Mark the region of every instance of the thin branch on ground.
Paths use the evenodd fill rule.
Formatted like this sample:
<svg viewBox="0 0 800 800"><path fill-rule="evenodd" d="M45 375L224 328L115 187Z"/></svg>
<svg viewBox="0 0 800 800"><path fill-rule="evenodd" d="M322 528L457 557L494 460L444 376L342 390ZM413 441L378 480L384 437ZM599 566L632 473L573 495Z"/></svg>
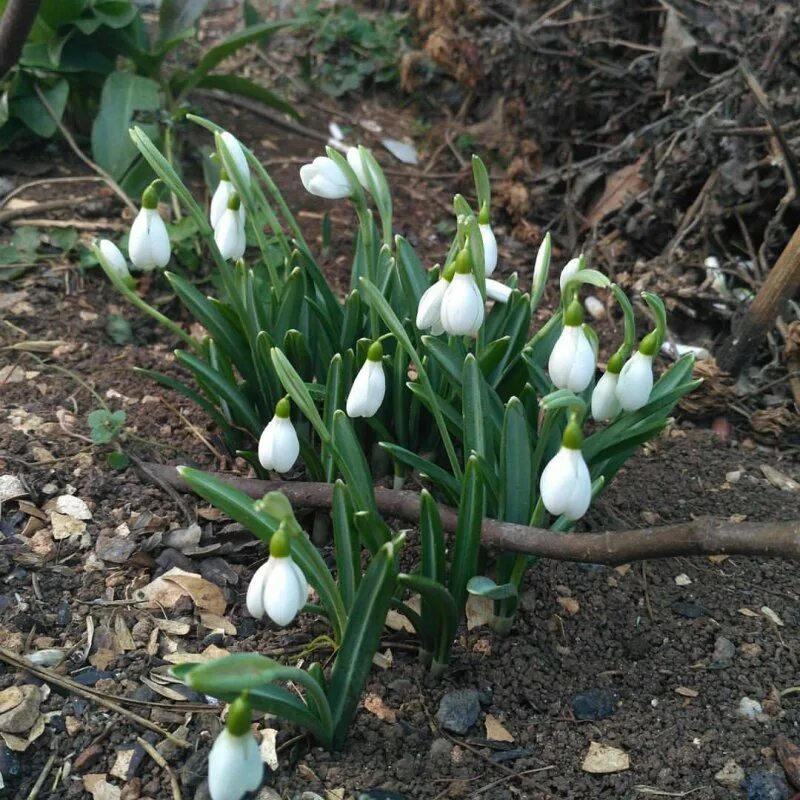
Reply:
<svg viewBox="0 0 800 800"><path fill-rule="evenodd" d="M733 524L727 520L702 518L674 525L597 533L562 533L489 519L483 520L481 540L484 546L499 550L524 553L557 560L615 565L648 559L695 555L733 555L760 556L800 560L800 521ZM270 491L282 491L295 507L313 510L327 510L331 508L333 484L308 482L264 481L215 472L214 476L239 489L251 497L259 498ZM377 508L383 515L414 523L419 521L420 495L414 491L393 490L377 487L375 493ZM182 491L191 491L175 467L147 462L148 471L158 476L160 480ZM455 532L457 523L457 509L439 504L439 513L445 531Z"/></svg>

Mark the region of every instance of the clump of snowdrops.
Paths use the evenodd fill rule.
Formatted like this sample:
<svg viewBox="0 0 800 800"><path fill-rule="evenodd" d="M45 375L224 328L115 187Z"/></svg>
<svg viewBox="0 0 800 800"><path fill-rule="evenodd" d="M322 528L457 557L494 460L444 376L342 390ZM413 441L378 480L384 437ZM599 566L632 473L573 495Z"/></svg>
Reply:
<svg viewBox="0 0 800 800"><path fill-rule="evenodd" d="M260 764L253 766L250 707L273 713L307 729L324 747L339 748L354 714L390 607L407 616L419 637L421 657L436 674L445 669L469 593L494 600L494 629L506 633L511 627L523 578L534 559L527 555L499 553L490 575L479 575L481 523L486 518L568 531L641 443L662 431L676 402L694 387L690 354L654 379L653 363L666 333L666 310L657 295L643 293L653 326L638 340L632 304L624 292L577 256L560 271L560 302L544 324L532 331L532 320L545 290L552 255L549 233L537 252L527 287L514 275L503 283L494 278L499 252L492 227L490 182L482 161L472 158L477 205L455 196L456 233L440 264L426 271L410 242L393 233L392 199L385 176L369 149L352 147L343 155L333 148L300 169L299 180L312 195L352 203L357 221L350 289L342 299L332 291L284 198L255 156L230 134L205 119L192 118L214 134L221 175L207 214L140 128L130 135L160 179L146 190L128 240L128 255L135 270L165 268L170 261L169 238L157 207L160 182L196 221L222 288L218 297L207 297L177 273L164 273L179 299L207 333L200 341L139 297L125 257L111 241L95 247L101 265L122 294L169 329L183 343L175 357L193 378L192 383L145 370L141 372L186 396L207 412L227 442L263 476L304 471L308 479L333 483L331 514L336 568L329 569L282 495L273 492L258 502L202 471L180 469L191 488L263 539L270 556L254 575L245 600L250 615L287 626L303 609L329 619L335 651L331 669L290 667L256 654L233 655L208 664L183 666L175 670L194 689L232 702L226 733L216 743L210 760L213 798L238 798L260 781ZM420 560L403 571L398 556L405 538L394 534L377 511L374 481L389 471L398 489L410 475L422 481L419 528ZM598 380L598 336L585 319L580 295L584 286L609 294L622 310L622 332ZM458 525L451 540L445 538L439 508L442 503L458 508Z"/></svg>

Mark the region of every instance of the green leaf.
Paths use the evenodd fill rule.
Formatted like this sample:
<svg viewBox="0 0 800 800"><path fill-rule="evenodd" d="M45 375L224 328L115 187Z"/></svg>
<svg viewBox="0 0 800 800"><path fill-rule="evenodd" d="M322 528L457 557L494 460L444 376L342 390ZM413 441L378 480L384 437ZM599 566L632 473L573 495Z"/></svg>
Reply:
<svg viewBox="0 0 800 800"><path fill-rule="evenodd" d="M387 442L380 442L380 446L401 462L406 464L435 483L438 488L447 496L449 502L457 504L460 491L459 481L441 467L422 457L396 444Z"/></svg>
<svg viewBox="0 0 800 800"><path fill-rule="evenodd" d="M134 339L133 331L130 322L123 316L116 314L110 314L106 321L106 331L109 337L116 345L121 346L131 343Z"/></svg>
<svg viewBox="0 0 800 800"><path fill-rule="evenodd" d="M363 689L371 668L372 659L377 649L391 602L397 578L396 555L403 542L403 537L398 538L382 546L372 560L360 585L354 601L331 674L329 693L333 723L333 744L334 750L341 745L358 706Z"/></svg>
<svg viewBox="0 0 800 800"><path fill-rule="evenodd" d="M172 39L188 29L193 28L211 0L162 0L160 5L157 41L162 42Z"/></svg>
<svg viewBox="0 0 800 800"><path fill-rule="evenodd" d="M449 582L449 587L459 613L463 613L466 603L467 583L477 572L480 549L480 538L484 504L484 489L477 458L471 457L468 461L463 480Z"/></svg>
<svg viewBox="0 0 800 800"><path fill-rule="evenodd" d="M488 429L486 417L488 412L486 400L485 381L473 354L468 354L464 362L462 374L462 405L464 450L465 456L469 456L474 452L486 459L489 450L486 436Z"/></svg>
<svg viewBox="0 0 800 800"><path fill-rule="evenodd" d="M421 575L399 574L398 579L400 584L419 594L423 603L423 623L434 623L437 631L435 650L433 656L432 670L437 673L444 669L449 662L451 649L459 619L459 611L453 598L446 588L440 582Z"/></svg>
<svg viewBox="0 0 800 800"><path fill-rule="evenodd" d="M476 191L478 212L480 213L484 204L488 207L491 201L491 186L489 176L483 161L476 155L472 155L472 168Z"/></svg>
<svg viewBox="0 0 800 800"><path fill-rule="evenodd" d="M475 576L468 581L467 586L468 593L477 596L488 597L494 600L502 600L517 596L517 589L512 583L497 584L491 578L484 576Z"/></svg>
<svg viewBox="0 0 800 800"><path fill-rule="evenodd" d="M334 452L339 469L343 475L354 497L357 510L369 510L377 512L372 477L362 446L355 434L352 422L343 410L336 410L333 417L332 440Z"/></svg>
<svg viewBox="0 0 800 800"><path fill-rule="evenodd" d="M117 451L111 451L106 457L106 463L110 468L121 471L127 468L130 463L130 457L123 452Z"/></svg>
<svg viewBox="0 0 800 800"><path fill-rule="evenodd" d="M349 611L352 606L361 577L360 550L357 533L353 526L353 512L349 489L340 479L334 484L331 514L333 522L334 549L337 566L337 582L344 606Z"/></svg>
<svg viewBox="0 0 800 800"><path fill-rule="evenodd" d="M203 77L194 84L194 88L217 90L255 100L266 106L298 119L300 115L293 105L260 84L238 75L220 74L211 74Z"/></svg>
<svg viewBox="0 0 800 800"><path fill-rule="evenodd" d="M422 296L431 283L428 276L414 249L407 240L400 236L395 237L397 257L396 267L402 289L406 299L408 313L412 318L416 317L417 307Z"/></svg>
<svg viewBox="0 0 800 800"><path fill-rule="evenodd" d="M441 520L436 502L432 495L424 488L420 495L420 516L419 521L421 560L421 571L423 576L443 584L445 580L446 567L445 542Z"/></svg>
<svg viewBox="0 0 800 800"><path fill-rule="evenodd" d="M136 145L122 134L134 123L135 116L140 112L156 113L161 107L162 102L159 85L150 79L128 72L118 71L110 73L103 86L99 110L92 126L91 141L92 153L95 161L117 179L122 177L136 158ZM142 127L152 134L156 129L151 125Z"/></svg>
<svg viewBox="0 0 800 800"><path fill-rule="evenodd" d="M12 100L12 108L14 116L18 118L32 131L37 135L44 138L48 138L54 135L58 129L58 124L64 113L69 93L69 83L63 78L46 88L40 86L42 93L53 112L55 120L39 97L35 93Z"/></svg>
<svg viewBox="0 0 800 800"><path fill-rule="evenodd" d="M91 439L94 444L107 444L115 440L119 435L123 429L126 418L126 413L122 410L111 412L105 409L96 409L89 413L87 420L91 429Z"/></svg>
<svg viewBox="0 0 800 800"><path fill-rule="evenodd" d="M282 351L275 346L271 352L271 357L274 368L282 385L293 401L312 425L323 443L330 444L331 435L320 415L305 383Z"/></svg>
<svg viewBox="0 0 800 800"><path fill-rule="evenodd" d="M505 521L520 524L528 524L531 516L533 496L535 492L534 482L535 478L532 473L533 450L532 445L533 438L527 422L522 404L519 399L512 397L507 403L502 429L500 453L500 518Z"/></svg>

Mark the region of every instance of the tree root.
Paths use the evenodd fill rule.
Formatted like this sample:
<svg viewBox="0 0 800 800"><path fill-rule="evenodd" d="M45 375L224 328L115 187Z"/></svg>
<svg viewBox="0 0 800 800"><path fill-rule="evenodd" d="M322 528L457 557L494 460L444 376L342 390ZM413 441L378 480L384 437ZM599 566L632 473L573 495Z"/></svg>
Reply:
<svg viewBox="0 0 800 800"><path fill-rule="evenodd" d="M726 520L702 518L674 525L598 533L562 533L489 519L483 521L481 540L486 547L558 560L615 565L639 560L691 555L736 555L774 557L800 561L800 521L733 524ZM213 473L217 477L254 498L259 498L270 491L282 491L294 507L318 510L330 510L334 485L325 483L272 481L243 478L227 474ZM384 515L415 523L419 520L420 496L415 492L403 490L399 491L376 487L375 493L378 510ZM160 481L182 491L191 491L174 467L149 462L144 466ZM457 510L440 504L439 510L444 531L455 532L457 520Z"/></svg>

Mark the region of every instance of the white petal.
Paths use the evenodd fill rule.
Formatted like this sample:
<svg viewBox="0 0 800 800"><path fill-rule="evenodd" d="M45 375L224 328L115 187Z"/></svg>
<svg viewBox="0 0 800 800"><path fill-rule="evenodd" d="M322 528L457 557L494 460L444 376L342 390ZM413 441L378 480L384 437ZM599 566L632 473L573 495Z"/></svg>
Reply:
<svg viewBox="0 0 800 800"><path fill-rule="evenodd" d="M121 278L127 278L129 274L128 266L123 254L113 242L107 239L104 239L99 242L98 246L109 267Z"/></svg>
<svg viewBox="0 0 800 800"><path fill-rule="evenodd" d="M382 363L367 359L362 366L354 381L346 402L346 414L352 418L361 417L371 417L376 413L383 401L385 393L385 378Z"/></svg>
<svg viewBox="0 0 800 800"><path fill-rule="evenodd" d="M280 472L286 472L290 470L298 458L300 447L296 431L290 419L275 416L265 428L260 437L258 447L258 456L262 467Z"/></svg>
<svg viewBox="0 0 800 800"><path fill-rule="evenodd" d="M604 421L611 420L619 414L621 407L616 392L619 375L614 373L605 372L596 385L592 393L591 402L591 409L592 417L597 421Z"/></svg>
<svg viewBox="0 0 800 800"><path fill-rule="evenodd" d="M250 183L251 177L247 158L239 141L230 133L226 131L221 134L221 138L235 164L237 170L246 184Z"/></svg>
<svg viewBox="0 0 800 800"><path fill-rule="evenodd" d="M493 279L486 279L486 297L497 302L504 303L508 302L512 293L511 287Z"/></svg>
<svg viewBox="0 0 800 800"><path fill-rule="evenodd" d="M301 181L308 192L327 199L340 199L350 196L351 192L349 183L341 168L329 157L318 157L310 164L303 165L300 170Z"/></svg>
<svg viewBox="0 0 800 800"><path fill-rule="evenodd" d="M142 270L152 270L156 265L152 255L148 230L149 226L147 213L148 209L142 208L137 215L131 227L128 244L128 252L130 260L135 267Z"/></svg>
<svg viewBox="0 0 800 800"><path fill-rule="evenodd" d="M416 320L416 327L420 330L426 330L432 327L435 323L440 321L442 300L450 282L440 278L439 280L425 291L420 299Z"/></svg>
<svg viewBox="0 0 800 800"><path fill-rule="evenodd" d="M246 606L250 615L257 619L261 619L264 615L264 594L267 581L271 573L274 569L275 563L274 559L270 558L264 564L257 569L252 578L248 587L246 598Z"/></svg>
<svg viewBox="0 0 800 800"><path fill-rule="evenodd" d="M532 287L538 287L541 281L546 280L545 267L549 268L549 259L544 258L547 252L546 243L546 236L540 245L536 256L532 280Z"/></svg>
<svg viewBox="0 0 800 800"><path fill-rule="evenodd" d="M565 266L562 270L559 278L560 290L563 295L567 281L573 277L580 269L580 258L572 258Z"/></svg>
<svg viewBox="0 0 800 800"><path fill-rule="evenodd" d="M234 736L226 728L219 734L210 752L208 762L209 790L212 800L239 800L247 791L254 791L260 786L263 775L263 767L257 742L250 732L242 736Z"/></svg>
<svg viewBox="0 0 800 800"><path fill-rule="evenodd" d="M353 170L360 183L365 190L369 191L369 184L366 171L367 167L362 158L358 147L350 147L347 152L347 160L350 166Z"/></svg>
<svg viewBox="0 0 800 800"><path fill-rule="evenodd" d="M550 355L548 363L548 371L551 379L557 388L566 389L577 393L583 391L590 383L594 375L596 363L593 348L581 326L565 326Z"/></svg>
<svg viewBox="0 0 800 800"><path fill-rule="evenodd" d="M214 239L224 259L237 260L243 256L246 245L246 238L240 214L230 208L226 208L219 221L214 231Z"/></svg>
<svg viewBox="0 0 800 800"><path fill-rule="evenodd" d="M479 228L483 244L484 254L484 264L485 274L488 278L495 270L498 259L498 251L496 239L490 224L480 224Z"/></svg>
<svg viewBox="0 0 800 800"><path fill-rule="evenodd" d="M151 255L156 267L164 267L169 263L171 252L171 248L168 234L165 223L156 209L148 210L148 224L149 222L148 234L150 239Z"/></svg>
<svg viewBox="0 0 800 800"><path fill-rule="evenodd" d="M540 478L540 494L546 509L555 516L563 514L570 520L579 519L588 509L591 499L591 483L588 470L580 450L574 450L562 446L560 450L546 466Z"/></svg>
<svg viewBox="0 0 800 800"><path fill-rule="evenodd" d="M637 351L621 369L616 393L622 408L626 411L635 411L646 405L653 387L652 357L643 354Z"/></svg>
<svg viewBox="0 0 800 800"><path fill-rule="evenodd" d="M474 277L471 273L464 274L456 273L444 295L441 311L441 322L445 331L452 335L475 335L483 322L484 316L484 305Z"/></svg>
<svg viewBox="0 0 800 800"><path fill-rule="evenodd" d="M282 626L288 625L295 617L307 600L307 585L300 581L294 565L290 557L278 558L273 558L276 564L267 582L264 595L264 608L266 613L277 625Z"/></svg>
<svg viewBox="0 0 800 800"><path fill-rule="evenodd" d="M212 228L216 229L221 217L227 208L229 198L234 189L233 184L229 181L221 179L212 197L210 205L209 217Z"/></svg>

